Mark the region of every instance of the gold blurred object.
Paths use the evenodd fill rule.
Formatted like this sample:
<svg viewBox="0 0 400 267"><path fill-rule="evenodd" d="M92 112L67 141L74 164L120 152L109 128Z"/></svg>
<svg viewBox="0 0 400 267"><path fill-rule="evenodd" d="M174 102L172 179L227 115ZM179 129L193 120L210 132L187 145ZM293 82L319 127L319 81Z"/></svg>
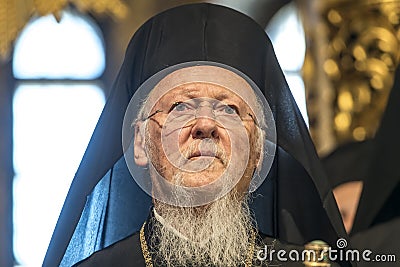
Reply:
<svg viewBox="0 0 400 267"><path fill-rule="evenodd" d="M97 15L109 15L114 18L121 19L127 15L128 7L120 0L0 0L0 61L4 61L8 58L14 42L23 28L33 16L44 16L52 13L59 22L61 19L61 11L66 8L71 4L75 6L80 12L91 12Z"/></svg>
<svg viewBox="0 0 400 267"><path fill-rule="evenodd" d="M34 5L34 9L37 13L40 16L44 16L49 14L53 14L57 20L58 21L60 21L61 17L60 12L64 9L67 4L67 0L51 0L53 1L47 0L33 0Z"/></svg>
<svg viewBox="0 0 400 267"><path fill-rule="evenodd" d="M10 54L12 43L17 37L18 34L30 17L33 12L33 2L28 0L0 0L0 60L6 60Z"/></svg>
<svg viewBox="0 0 400 267"><path fill-rule="evenodd" d="M72 3L82 12L93 12L99 15L108 14L117 19L121 19L125 18L128 12L128 7L120 0L68 0ZM46 0L49 1L51 0Z"/></svg>
<svg viewBox="0 0 400 267"><path fill-rule="evenodd" d="M399 62L400 50L400 0L297 0L305 30L307 45L306 57L303 69L303 76L306 88L308 112L311 134L320 155L328 153L341 144L352 141L359 141L373 137L379 125L394 78L394 71Z"/></svg>
<svg viewBox="0 0 400 267"><path fill-rule="evenodd" d="M330 263L328 249L329 251L329 245L323 241L319 240L315 240L305 245L305 258L303 263L304 265L309 267L313 266L314 267L330 267L331 265Z"/></svg>

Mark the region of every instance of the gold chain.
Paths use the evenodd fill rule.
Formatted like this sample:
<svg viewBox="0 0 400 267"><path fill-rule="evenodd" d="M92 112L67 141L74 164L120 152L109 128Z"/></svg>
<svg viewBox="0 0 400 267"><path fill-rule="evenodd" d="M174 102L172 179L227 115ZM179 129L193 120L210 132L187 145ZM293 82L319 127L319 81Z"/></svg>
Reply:
<svg viewBox="0 0 400 267"><path fill-rule="evenodd" d="M153 267L152 260L151 256L148 249L147 243L145 239L144 232L144 228L146 224L146 222L145 221L142 227L141 226L140 235L140 239L142 252L145 260L146 267Z"/></svg>
<svg viewBox="0 0 400 267"><path fill-rule="evenodd" d="M146 223L145 221L141 228L140 233L140 240L143 256L145 260L146 267L153 267L152 260L151 256L148 249L147 243L145 239L144 230ZM254 229L252 229L251 234L250 244L249 247L247 257L245 261L245 267L251 267L254 253L255 243L256 237L256 233Z"/></svg>
<svg viewBox="0 0 400 267"><path fill-rule="evenodd" d="M253 229L251 229L251 238L249 246L248 253L245 263L245 267L250 267L252 266L252 262L253 258L255 245L256 235L256 231Z"/></svg>

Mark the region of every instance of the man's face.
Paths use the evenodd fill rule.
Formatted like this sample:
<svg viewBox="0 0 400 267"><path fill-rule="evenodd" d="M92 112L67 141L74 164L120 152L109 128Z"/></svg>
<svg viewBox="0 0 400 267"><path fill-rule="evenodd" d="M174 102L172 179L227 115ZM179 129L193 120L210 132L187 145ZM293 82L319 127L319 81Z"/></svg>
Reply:
<svg viewBox="0 0 400 267"><path fill-rule="evenodd" d="M144 127L146 157L153 165L155 170L165 179L172 183L187 187L199 187L211 184L225 175L233 176L242 169L242 176L238 179L235 188L240 194L246 191L259 159L261 147L256 147L259 134L255 119L254 109L251 109L244 99L255 99L254 91L248 89L241 93L242 98L227 88L215 84L199 82L193 82L178 86L162 95L151 109L150 114L156 114L140 127Z"/></svg>
<svg viewBox="0 0 400 267"><path fill-rule="evenodd" d="M350 233L354 222L355 217L358 207L359 200L362 192L363 185L363 181L353 181L342 184L338 186L333 189L333 193L337 202L339 210L341 214L344 225L347 233Z"/></svg>

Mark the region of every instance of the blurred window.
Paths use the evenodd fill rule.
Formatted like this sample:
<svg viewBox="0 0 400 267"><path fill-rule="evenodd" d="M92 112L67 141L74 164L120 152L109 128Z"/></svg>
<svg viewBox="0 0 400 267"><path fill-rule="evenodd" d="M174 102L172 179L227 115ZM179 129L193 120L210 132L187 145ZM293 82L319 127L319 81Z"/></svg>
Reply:
<svg viewBox="0 0 400 267"><path fill-rule="evenodd" d="M280 9L272 18L266 28L266 31L272 41L276 55L283 71L292 93L300 110L307 125L308 125L308 117L306 108L305 91L304 83L301 74L301 69L304 63L306 47L304 30L295 3L291 2Z"/></svg>
<svg viewBox="0 0 400 267"><path fill-rule="evenodd" d="M41 266L56 223L72 179L85 150L105 102L105 98L99 78L105 69L105 50L101 32L94 21L83 15L70 11L62 13L61 21L57 22L52 15L33 19L25 28L16 42L13 57L13 73L17 81L13 102L13 131L14 139L13 157L15 173L14 186L14 252L17 262L22 266Z"/></svg>

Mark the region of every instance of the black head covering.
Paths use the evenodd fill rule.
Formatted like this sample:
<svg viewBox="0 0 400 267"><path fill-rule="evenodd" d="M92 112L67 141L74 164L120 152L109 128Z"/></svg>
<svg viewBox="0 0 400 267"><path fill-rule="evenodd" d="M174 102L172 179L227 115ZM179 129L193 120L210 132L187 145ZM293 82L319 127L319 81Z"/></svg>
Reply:
<svg viewBox="0 0 400 267"><path fill-rule="evenodd" d="M124 114L130 99L141 84L154 74L166 68L180 63L196 61L210 61L224 64L232 67L247 75L263 92L270 106L276 122L277 141L276 156L267 178L255 193L256 197L252 204L259 230L264 233L292 243L302 244L315 239L322 239L333 245L339 236L346 236L334 199L310 138L305 124L293 98L277 61L271 42L261 27L247 16L228 8L210 4L192 4L171 9L156 16L145 23L135 34L129 44L124 61L102 114L71 186L62 210L44 261L44 266L70 265L138 230L147 216L152 201L136 184L128 171L124 160L121 139Z"/></svg>

